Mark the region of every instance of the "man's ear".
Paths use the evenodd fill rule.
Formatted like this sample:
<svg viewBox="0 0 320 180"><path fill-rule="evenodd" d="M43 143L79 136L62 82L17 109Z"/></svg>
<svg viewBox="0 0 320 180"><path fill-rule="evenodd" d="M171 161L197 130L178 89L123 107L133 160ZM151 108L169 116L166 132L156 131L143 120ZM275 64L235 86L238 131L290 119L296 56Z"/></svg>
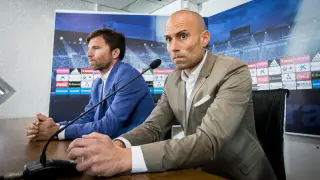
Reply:
<svg viewBox="0 0 320 180"><path fill-rule="evenodd" d="M112 53L112 58L114 59L118 59L120 54L120 50L121 49L117 48L113 50Z"/></svg>
<svg viewBox="0 0 320 180"><path fill-rule="evenodd" d="M201 43L202 47L206 47L208 44L210 40L210 32L206 30L202 32L201 35Z"/></svg>

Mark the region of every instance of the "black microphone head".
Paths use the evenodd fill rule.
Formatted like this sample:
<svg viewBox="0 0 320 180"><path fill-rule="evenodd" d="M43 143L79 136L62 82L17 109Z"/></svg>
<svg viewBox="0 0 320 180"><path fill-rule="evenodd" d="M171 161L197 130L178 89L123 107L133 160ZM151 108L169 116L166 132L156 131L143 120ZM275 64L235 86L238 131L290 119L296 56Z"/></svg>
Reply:
<svg viewBox="0 0 320 180"><path fill-rule="evenodd" d="M154 69L160 66L160 65L162 61L159 59L154 60L150 65L150 68L153 69Z"/></svg>

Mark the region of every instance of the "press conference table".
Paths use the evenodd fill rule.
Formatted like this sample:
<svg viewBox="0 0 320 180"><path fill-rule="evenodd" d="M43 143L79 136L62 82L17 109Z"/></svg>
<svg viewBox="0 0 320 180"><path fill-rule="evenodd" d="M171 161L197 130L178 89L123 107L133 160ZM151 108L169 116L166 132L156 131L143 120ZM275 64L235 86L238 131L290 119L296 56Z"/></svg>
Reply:
<svg viewBox="0 0 320 180"><path fill-rule="evenodd" d="M3 175L9 172L13 172L22 171L24 165L32 162L33 161L39 161L40 155L44 145L46 141L29 141L25 135L25 128L28 122L30 122L31 118L21 118L17 119L0 119L0 175ZM150 173L136 174L121 176L114 177L108 179L119 180L133 180L138 179L145 180L149 179L156 180L191 180L195 179L208 180L220 180L224 179L207 173L196 170L189 169L187 170L171 171L160 173ZM67 151L68 146L71 141L52 141L49 145L46 153L48 159L57 159L68 160ZM80 179L84 180L95 179L104 179L102 178L98 178L86 175L79 177L75 177L71 179Z"/></svg>

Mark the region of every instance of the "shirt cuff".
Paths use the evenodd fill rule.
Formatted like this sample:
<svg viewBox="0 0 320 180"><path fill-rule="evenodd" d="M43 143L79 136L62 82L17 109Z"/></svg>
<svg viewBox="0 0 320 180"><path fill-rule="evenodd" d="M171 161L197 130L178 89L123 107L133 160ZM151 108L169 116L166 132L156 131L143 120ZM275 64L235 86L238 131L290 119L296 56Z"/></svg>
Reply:
<svg viewBox="0 0 320 180"><path fill-rule="evenodd" d="M131 147L131 143L126 139L122 137L118 137L118 138L113 139L115 140L119 140L123 142L126 148L130 148Z"/></svg>
<svg viewBox="0 0 320 180"><path fill-rule="evenodd" d="M64 130L58 134L58 139L60 140L64 140L65 138L65 130ZM63 128L64 126L65 125L60 125L59 129Z"/></svg>
<svg viewBox="0 0 320 180"><path fill-rule="evenodd" d="M131 173L138 173L147 172L148 170L146 166L146 165L143 155L142 150L140 146L133 146L131 147L132 155L132 169Z"/></svg>

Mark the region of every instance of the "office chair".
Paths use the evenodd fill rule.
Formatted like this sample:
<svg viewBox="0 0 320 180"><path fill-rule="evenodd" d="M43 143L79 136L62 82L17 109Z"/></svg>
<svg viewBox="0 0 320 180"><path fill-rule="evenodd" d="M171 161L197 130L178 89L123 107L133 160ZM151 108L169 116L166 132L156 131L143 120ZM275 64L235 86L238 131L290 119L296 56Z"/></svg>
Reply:
<svg viewBox="0 0 320 180"><path fill-rule="evenodd" d="M286 180L285 168L284 161L284 121L285 115L286 99L289 95L289 90L285 89L277 89L275 90L271 90L253 91L252 95L254 112L256 132L259 140L274 171L276 175L278 180Z"/></svg>

